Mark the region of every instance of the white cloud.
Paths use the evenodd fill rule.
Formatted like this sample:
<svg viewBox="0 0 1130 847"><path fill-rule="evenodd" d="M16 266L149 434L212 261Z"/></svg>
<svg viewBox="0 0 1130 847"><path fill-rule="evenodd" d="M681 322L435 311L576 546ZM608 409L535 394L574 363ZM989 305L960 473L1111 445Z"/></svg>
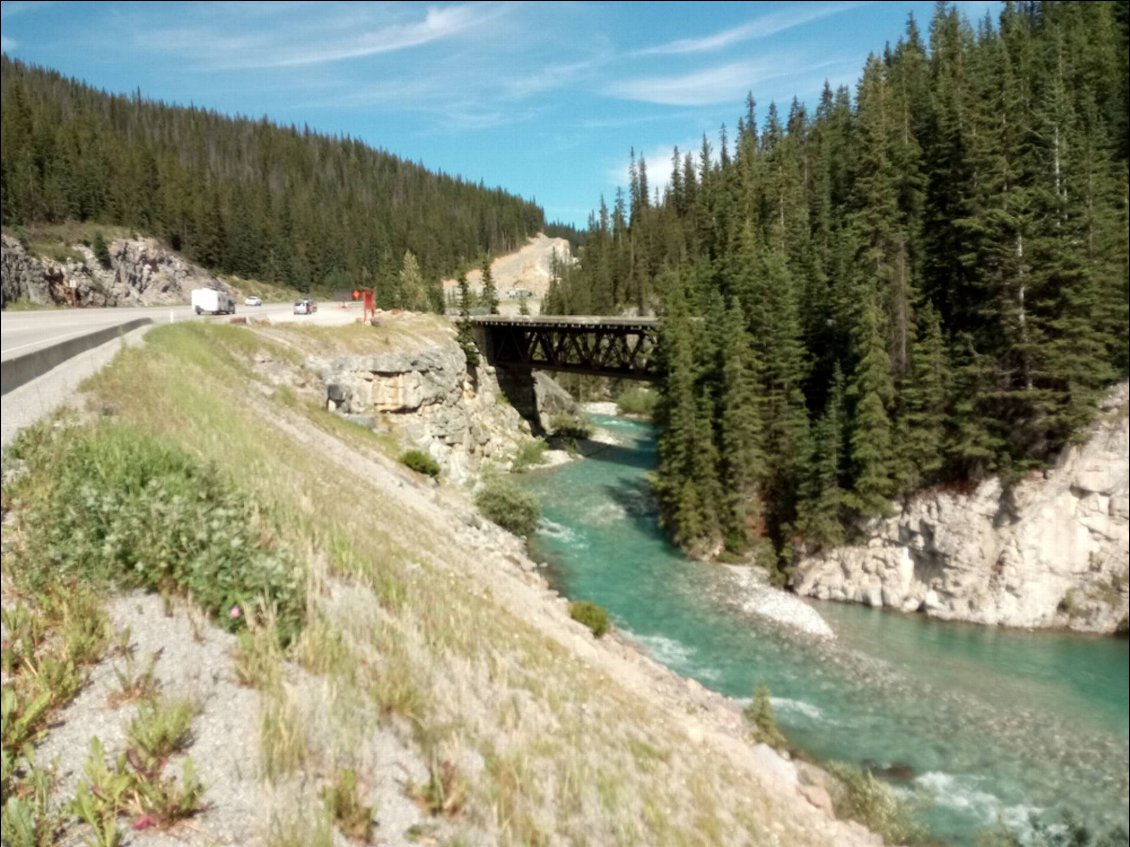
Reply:
<svg viewBox="0 0 1130 847"><path fill-rule="evenodd" d="M613 58L611 53L603 52L595 57L566 64L548 65L538 70L526 73L519 73L502 80L502 87L511 98L519 99L570 86L584 79L591 78L599 68L607 64Z"/></svg>
<svg viewBox="0 0 1130 847"><path fill-rule="evenodd" d="M0 50L7 52L14 50L17 46L17 42L7 36L0 35Z"/></svg>
<svg viewBox="0 0 1130 847"><path fill-rule="evenodd" d="M606 93L619 98L679 106L694 106L710 103L734 102L759 82L782 73L780 65L766 61L753 62L737 62L695 71L681 75L636 78L614 83L606 89Z"/></svg>
<svg viewBox="0 0 1130 847"><path fill-rule="evenodd" d="M646 164L646 169L650 200L654 200L656 190L661 198L669 185L673 162L674 145L657 145L648 152L636 150L636 161L643 159ZM606 181L614 186L623 187L626 194L630 181L630 156L625 154L622 161L605 169L604 174ZM688 150L694 155L697 163L696 142L687 142L679 145L680 161ZM612 198L607 196L606 201L611 205Z"/></svg>
<svg viewBox="0 0 1130 847"><path fill-rule="evenodd" d="M139 31L135 39L140 46L157 46L189 55L205 57L205 64L212 69L237 69L303 67L399 51L454 38L464 34L505 13L507 8L499 4L483 3L440 8L428 7L422 19L388 22L387 15L400 12L376 6L375 15L367 7L342 6L298 5L280 10L300 12L301 16L276 25L269 32L256 24L253 31L245 31L255 6L247 6L248 14L240 14L240 6L226 6L231 18L201 27L184 27Z"/></svg>
<svg viewBox="0 0 1130 847"><path fill-rule="evenodd" d="M768 37L777 33L848 10L861 4L857 3L842 3L834 5L803 4L798 7L770 13L736 27L700 38L682 39L638 51L632 55L638 56L661 55L674 55L717 51L741 42Z"/></svg>

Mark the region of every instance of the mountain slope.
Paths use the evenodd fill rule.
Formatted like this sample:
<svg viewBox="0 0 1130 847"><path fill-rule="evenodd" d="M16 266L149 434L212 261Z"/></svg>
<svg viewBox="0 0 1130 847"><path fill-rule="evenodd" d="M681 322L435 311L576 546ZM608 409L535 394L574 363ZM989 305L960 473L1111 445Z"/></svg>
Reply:
<svg viewBox="0 0 1130 847"><path fill-rule="evenodd" d="M298 289L344 287L388 281L399 271L405 251L412 251L429 279L485 252L513 249L544 225L540 207L512 195L437 173L349 138L335 138L302 129L215 113L102 92L46 70L2 57L2 102L0 109L0 190L4 225L73 219L128 226L162 239L191 260L215 270L290 284Z"/></svg>

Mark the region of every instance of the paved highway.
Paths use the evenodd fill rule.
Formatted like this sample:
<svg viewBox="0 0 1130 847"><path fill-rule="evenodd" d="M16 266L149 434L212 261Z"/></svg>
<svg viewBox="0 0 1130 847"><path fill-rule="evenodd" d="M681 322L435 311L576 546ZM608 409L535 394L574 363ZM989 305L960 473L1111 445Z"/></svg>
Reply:
<svg viewBox="0 0 1130 847"><path fill-rule="evenodd" d="M30 353L105 328L123 324L136 319L148 317L156 323L177 322L187 320L228 320L228 316L196 316L189 305L171 306L99 308L95 309L49 309L38 311L0 312L0 357L4 360ZM275 321L292 318L292 303L284 303L252 307L237 305L237 316L268 317ZM322 309L336 308L336 304L323 304Z"/></svg>

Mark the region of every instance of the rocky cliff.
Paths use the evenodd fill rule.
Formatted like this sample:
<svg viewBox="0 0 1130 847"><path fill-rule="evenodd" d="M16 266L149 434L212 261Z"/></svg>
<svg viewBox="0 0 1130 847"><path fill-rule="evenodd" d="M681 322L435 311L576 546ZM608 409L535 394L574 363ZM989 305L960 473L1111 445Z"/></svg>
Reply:
<svg viewBox="0 0 1130 847"><path fill-rule="evenodd" d="M380 431L386 431L426 452L439 463L448 477L457 482L467 481L484 461L506 462L531 435L529 425L504 397L493 368L482 364L469 373L464 354L449 327L448 337L421 344L415 349L398 349L380 353L311 360L306 365L324 381L328 409Z"/></svg>
<svg viewBox="0 0 1130 847"><path fill-rule="evenodd" d="M574 262L570 243L565 238L553 238L540 233L529 238L526 244L517 251L494 259L491 265L491 275L500 299L505 303L511 290L524 289L536 298L544 298L553 275L552 268L554 258L565 266ZM476 292L481 292L482 282L482 271L476 268L467 272L466 276L471 289ZM442 282L446 294L457 288L457 279L451 278Z"/></svg>
<svg viewBox="0 0 1130 847"><path fill-rule="evenodd" d="M62 261L30 255L16 239L3 234L0 252L0 291L4 305L11 300L23 300L40 305L109 306L158 305L189 302L191 288L208 287L231 291L224 283L204 270L185 261L152 239L119 239L109 243L110 269L103 268L90 248L76 243L68 248L74 257Z"/></svg>
<svg viewBox="0 0 1130 847"><path fill-rule="evenodd" d="M1128 513L1128 466L1130 462L1130 430L1128 426L1128 386L1122 383L1104 402L1101 415L1083 444L1066 449L1053 468L1006 488L998 478L985 481L970 494L938 490L922 493L895 516L867 526L867 543L833 549L801 560L791 583L798 593L816 598L858 602L905 611L920 611L939 618L1022 627L1062 627L1095 632L1125 631L1127 625Z"/></svg>

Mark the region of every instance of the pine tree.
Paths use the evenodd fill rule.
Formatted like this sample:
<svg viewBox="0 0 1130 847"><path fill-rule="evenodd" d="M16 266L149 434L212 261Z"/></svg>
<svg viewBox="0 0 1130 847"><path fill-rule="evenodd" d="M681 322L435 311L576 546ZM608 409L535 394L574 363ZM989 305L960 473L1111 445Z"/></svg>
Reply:
<svg viewBox="0 0 1130 847"><path fill-rule="evenodd" d="M735 300L726 312L720 331L721 389L719 424L719 440L724 496L723 531L727 546L734 551L742 550L765 532L761 522L760 486L765 476L765 460L761 446L761 414L758 395L758 366L740 304Z"/></svg>
<svg viewBox="0 0 1130 847"><path fill-rule="evenodd" d="M430 308L427 288L415 256L410 250L405 250L399 275L399 288L405 307L415 311L423 311Z"/></svg>
<svg viewBox="0 0 1130 847"><path fill-rule="evenodd" d="M471 312L471 294L469 285L465 273L460 273L458 280L458 297L459 319L457 325L457 340L466 358L468 368L476 368L480 360L480 354L474 340L473 328L470 320Z"/></svg>
<svg viewBox="0 0 1130 847"><path fill-rule="evenodd" d="M111 258L107 244L101 231L100 230L95 233L92 244L92 250L97 260L102 268L107 270L111 268Z"/></svg>
<svg viewBox="0 0 1130 847"><path fill-rule="evenodd" d="M883 315L877 303L877 295L872 290L861 305L856 334L857 361L852 377L849 395L854 405L851 427L850 442L854 481L850 502L857 511L866 516L885 515L889 510L889 499L894 492L893 474L895 462L889 411L894 401L890 359L886 348Z"/></svg>
<svg viewBox="0 0 1130 847"><path fill-rule="evenodd" d="M897 423L898 441L898 467L896 474L900 490L912 490L924 484L935 482L944 464L945 437L951 380L947 352L938 313L928 304L922 309L920 334L913 347L912 372L902 391L903 412Z"/></svg>
<svg viewBox="0 0 1130 847"><path fill-rule="evenodd" d="M834 368L832 381L824 411L815 424L798 507L798 527L813 546L837 545L844 541L843 512L848 500L847 494L839 484L844 468L845 391L843 374L837 362Z"/></svg>
<svg viewBox="0 0 1130 847"><path fill-rule="evenodd" d="M491 268L491 261L489 256L484 256L481 263L482 284L481 293L481 301L487 309L489 314L499 314L499 300L496 288L493 279Z"/></svg>

